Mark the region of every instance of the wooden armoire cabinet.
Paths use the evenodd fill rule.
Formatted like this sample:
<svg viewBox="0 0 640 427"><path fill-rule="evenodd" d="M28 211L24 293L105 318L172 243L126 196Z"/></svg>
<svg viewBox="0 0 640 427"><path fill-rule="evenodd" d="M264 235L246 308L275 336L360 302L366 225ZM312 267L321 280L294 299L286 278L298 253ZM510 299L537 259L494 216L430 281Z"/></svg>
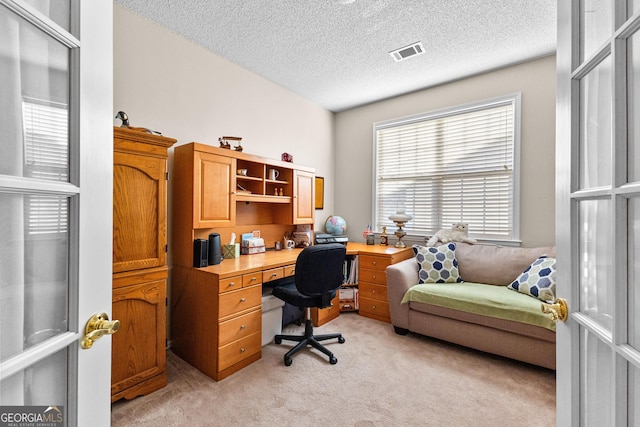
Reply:
<svg viewBox="0 0 640 427"><path fill-rule="evenodd" d="M113 335L111 396L113 402L122 398L129 399L152 392L166 385L166 286L168 273L167 262L167 164L168 150L177 140L140 131L115 127L114 132L113 228L113 285L112 318L120 320L120 330Z"/></svg>

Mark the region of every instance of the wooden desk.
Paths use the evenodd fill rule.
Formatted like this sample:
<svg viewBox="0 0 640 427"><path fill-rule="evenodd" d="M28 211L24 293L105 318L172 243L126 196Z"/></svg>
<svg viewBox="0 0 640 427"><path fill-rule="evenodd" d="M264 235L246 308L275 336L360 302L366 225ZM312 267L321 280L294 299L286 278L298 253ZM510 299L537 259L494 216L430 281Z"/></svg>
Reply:
<svg viewBox="0 0 640 427"><path fill-rule="evenodd" d="M261 254L243 255L235 259L225 259L218 265L201 268L174 266L172 270L172 306L171 331L173 352L215 380L220 380L261 358L262 283L295 274L295 264L301 249L277 251L270 250ZM386 300L386 278L384 270L388 265L413 256L412 250L349 242L346 253L360 256L360 275L368 280L361 282L361 314L388 322L388 304Z"/></svg>
<svg viewBox="0 0 640 427"><path fill-rule="evenodd" d="M220 380L261 358L262 292L262 283L295 274L295 262L301 249L278 251L268 251L261 254L243 255L235 259L225 259L218 265L201 268L175 266L172 271L172 308L171 331L173 352L215 380Z"/></svg>

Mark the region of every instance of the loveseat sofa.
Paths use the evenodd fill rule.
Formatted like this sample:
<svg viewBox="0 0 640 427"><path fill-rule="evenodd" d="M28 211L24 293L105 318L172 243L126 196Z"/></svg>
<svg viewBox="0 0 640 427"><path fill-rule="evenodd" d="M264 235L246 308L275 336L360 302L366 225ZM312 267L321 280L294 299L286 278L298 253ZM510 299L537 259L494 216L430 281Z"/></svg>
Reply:
<svg viewBox="0 0 640 427"><path fill-rule="evenodd" d="M410 331L479 350L555 370L555 325L548 314L541 313L541 300L533 296L506 288L515 280L533 263L545 254L555 262L555 247L524 248L504 247L495 245L454 243L454 250L458 279L449 281L454 283L428 283L416 286L420 282L419 273L429 282L427 275L414 257L387 267L387 287L391 321L397 333L403 335Z"/></svg>

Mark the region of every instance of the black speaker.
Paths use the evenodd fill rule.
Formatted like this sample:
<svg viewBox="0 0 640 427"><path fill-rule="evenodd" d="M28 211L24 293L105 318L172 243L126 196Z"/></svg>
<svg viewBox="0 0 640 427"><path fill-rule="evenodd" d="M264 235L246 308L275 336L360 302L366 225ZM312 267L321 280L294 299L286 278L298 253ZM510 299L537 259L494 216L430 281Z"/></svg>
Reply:
<svg viewBox="0 0 640 427"><path fill-rule="evenodd" d="M208 267L208 241L203 239L194 239L194 267L198 268L203 267Z"/></svg>
<svg viewBox="0 0 640 427"><path fill-rule="evenodd" d="M220 235L217 233L210 233L208 240L208 265L219 265L222 259L221 248Z"/></svg>

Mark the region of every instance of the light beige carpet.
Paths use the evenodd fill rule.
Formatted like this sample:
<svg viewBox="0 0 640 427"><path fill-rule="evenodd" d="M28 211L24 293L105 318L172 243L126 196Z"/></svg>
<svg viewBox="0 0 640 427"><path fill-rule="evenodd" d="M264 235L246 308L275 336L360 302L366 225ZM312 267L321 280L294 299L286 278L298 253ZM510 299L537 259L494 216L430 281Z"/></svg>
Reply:
<svg viewBox="0 0 640 427"><path fill-rule="evenodd" d="M321 425L344 426L555 426L555 372L459 347L413 334L402 336L395 334L391 325L359 316L354 313L343 313L339 318L319 328L315 328L316 333L342 332L346 340L345 344L331 343L327 345L338 359L337 365L330 365L325 357L315 350L306 350L293 357L293 365L286 367L283 363L283 355L293 344L288 342L278 345L272 343L263 348L262 359L217 383L168 351L168 386L154 393L128 401L119 401L112 405L112 426L314 426ZM302 333L302 326L288 325L285 333Z"/></svg>

